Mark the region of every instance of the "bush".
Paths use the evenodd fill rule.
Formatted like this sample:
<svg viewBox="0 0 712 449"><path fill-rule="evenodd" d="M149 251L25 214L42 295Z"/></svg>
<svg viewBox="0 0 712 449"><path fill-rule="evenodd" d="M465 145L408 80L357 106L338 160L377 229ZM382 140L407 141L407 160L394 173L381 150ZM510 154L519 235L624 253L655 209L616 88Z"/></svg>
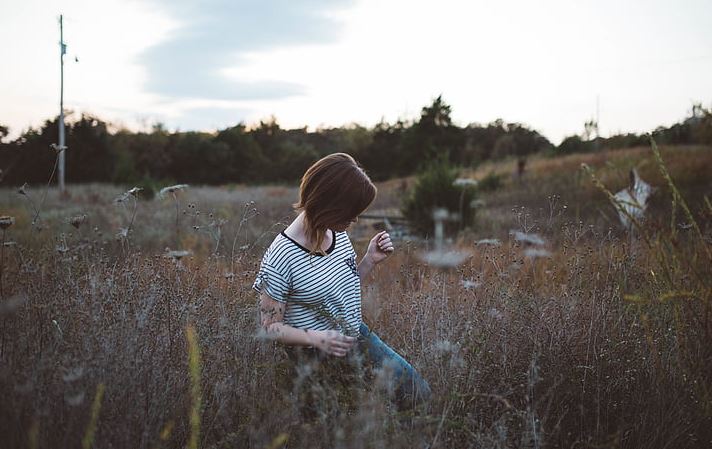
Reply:
<svg viewBox="0 0 712 449"><path fill-rule="evenodd" d="M433 211L438 208L446 208L451 215L461 215L462 220L458 223L450 222L448 227L453 228L472 225L476 211L469 205L476 197L476 190L473 185L456 185L457 169L444 160L437 160L425 166L418 176L415 187L409 196L405 199L402 211L415 231L425 235L432 233L434 228Z"/></svg>
<svg viewBox="0 0 712 449"><path fill-rule="evenodd" d="M502 187L502 175L498 174L491 170L483 179L479 181L478 186L478 190L484 192L491 192L497 190Z"/></svg>
<svg viewBox="0 0 712 449"><path fill-rule="evenodd" d="M557 153L561 155L569 154L574 153L584 153L593 151L594 147L592 141L588 140L582 140L578 135L574 135L565 138L560 144L557 149Z"/></svg>

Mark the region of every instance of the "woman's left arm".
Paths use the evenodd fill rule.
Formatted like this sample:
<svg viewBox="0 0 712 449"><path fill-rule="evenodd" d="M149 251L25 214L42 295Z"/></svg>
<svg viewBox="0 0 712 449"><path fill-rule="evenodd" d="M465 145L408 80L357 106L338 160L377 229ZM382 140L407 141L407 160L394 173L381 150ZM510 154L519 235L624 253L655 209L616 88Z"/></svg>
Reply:
<svg viewBox="0 0 712 449"><path fill-rule="evenodd" d="M394 251L394 246L387 231L381 231L374 236L369 243L369 245L366 253L359 263L358 268L359 275L362 280L365 280L372 270L374 266L378 264L390 256Z"/></svg>

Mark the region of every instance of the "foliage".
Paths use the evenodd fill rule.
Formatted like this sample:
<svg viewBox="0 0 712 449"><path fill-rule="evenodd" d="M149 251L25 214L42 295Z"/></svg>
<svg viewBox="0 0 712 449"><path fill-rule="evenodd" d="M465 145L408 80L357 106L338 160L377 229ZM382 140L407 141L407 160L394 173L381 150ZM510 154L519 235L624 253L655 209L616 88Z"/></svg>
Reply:
<svg viewBox="0 0 712 449"><path fill-rule="evenodd" d="M433 160L444 157L457 166L472 167L484 161L508 158L525 158L535 154L558 156L646 145L645 135L621 134L603 138L591 131L592 121L583 136L568 136L556 148L541 134L521 123L507 123L502 118L484 125L472 123L462 128L453 122L451 108L440 95L422 108L417 120L398 120L394 123L381 122L370 128L352 124L343 127L309 130L305 128L283 129L274 117L251 126L240 123L213 133L168 131L163 125L157 124L147 131L134 132L122 129L113 132L111 124L86 114L77 118L70 111L67 115L66 179L68 183L111 182L130 185L148 179L208 185L295 183L310 163L327 154L340 151L354 155L375 181L414 175ZM5 185L42 184L56 160L48 147L57 141L58 118L53 118L36 129L30 128L14 140L8 140L8 128L0 125L0 181ZM712 115L708 109L696 104L690 117L669 127L660 127L651 133L660 144L712 144Z"/></svg>
<svg viewBox="0 0 712 449"><path fill-rule="evenodd" d="M659 144L670 145L688 145L693 144L712 145L712 111L696 103L692 108L690 116L680 122L668 127L661 126L649 133ZM622 134L617 134L604 138L597 135L597 124L593 122L586 122L587 129L582 136L574 135L565 137L552 155L560 155L598 151L608 149L616 149L643 146L648 145L649 137L644 134L636 134L632 133ZM590 124L596 125L596 137L591 139Z"/></svg>
<svg viewBox="0 0 712 449"><path fill-rule="evenodd" d="M490 171L485 177L480 180L477 186L478 190L482 192L490 192L495 191L501 188L503 184L502 175L498 174L494 171Z"/></svg>
<svg viewBox="0 0 712 449"><path fill-rule="evenodd" d="M434 226L433 211L439 208L444 208L453 216L458 216L457 224L450 223L446 228L453 228L470 226L474 222L475 210L471 205L476 196L475 188L471 185L457 185L456 181L458 170L449 163L447 159L441 158L430 163L418 174L416 183L410 195L404 200L403 209L403 214L417 231L425 235L432 235Z"/></svg>

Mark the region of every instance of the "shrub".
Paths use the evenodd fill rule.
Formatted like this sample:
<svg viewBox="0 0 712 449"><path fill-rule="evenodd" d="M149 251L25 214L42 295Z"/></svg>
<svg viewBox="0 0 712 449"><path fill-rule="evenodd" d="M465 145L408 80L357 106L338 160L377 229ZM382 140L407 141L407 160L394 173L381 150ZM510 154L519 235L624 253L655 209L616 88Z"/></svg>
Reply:
<svg viewBox="0 0 712 449"><path fill-rule="evenodd" d="M502 187L502 176L491 170L483 179L479 181L478 186L478 190L484 192L491 192L497 190Z"/></svg>
<svg viewBox="0 0 712 449"><path fill-rule="evenodd" d="M440 159L425 166L418 176L414 189L404 202L402 211L415 231L424 234L432 233L434 225L433 211L438 208L446 208L451 215L462 216L459 225L464 227L473 224L475 211L470 205L476 196L476 190L473 185L457 185L455 182L457 178L457 169L446 160ZM450 227L454 227L451 222Z"/></svg>

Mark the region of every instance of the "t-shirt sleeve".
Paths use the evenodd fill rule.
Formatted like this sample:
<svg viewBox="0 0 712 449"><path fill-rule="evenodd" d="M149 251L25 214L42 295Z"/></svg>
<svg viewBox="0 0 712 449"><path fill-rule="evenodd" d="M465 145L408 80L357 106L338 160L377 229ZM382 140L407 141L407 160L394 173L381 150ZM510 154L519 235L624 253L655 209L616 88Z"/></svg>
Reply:
<svg viewBox="0 0 712 449"><path fill-rule="evenodd" d="M290 289L286 274L276 268L268 252L263 259L257 275L252 287L255 290L261 293L265 293L275 300L286 304Z"/></svg>

